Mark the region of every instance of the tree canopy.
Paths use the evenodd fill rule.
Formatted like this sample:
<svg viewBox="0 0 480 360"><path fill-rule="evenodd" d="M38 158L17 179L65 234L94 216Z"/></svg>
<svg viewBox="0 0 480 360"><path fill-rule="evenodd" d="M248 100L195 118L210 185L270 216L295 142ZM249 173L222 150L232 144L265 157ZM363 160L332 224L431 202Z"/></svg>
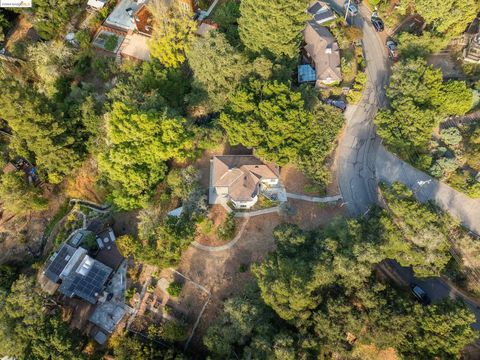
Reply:
<svg viewBox="0 0 480 360"><path fill-rule="evenodd" d="M378 134L383 138L385 143L394 151L402 157L408 157L416 153L428 153L428 147L434 129L443 118L448 115L463 115L472 107L473 95L471 90L467 88L464 82L456 81L443 82L441 70L428 66L423 59L407 60L407 62L396 64L387 91L387 95L390 101L390 109L381 109L375 120ZM416 164L422 168L429 168L430 162L426 164Z"/></svg>
<svg viewBox="0 0 480 360"><path fill-rule="evenodd" d="M282 165L292 162L301 166L307 174L321 183L326 182L325 160L333 149L335 139L343 123L343 117L337 112L319 104L313 111L305 109L305 104L301 93L290 89L287 84L276 82L268 82L252 81L248 86L234 93L224 111L220 116L220 123L227 133L229 142L234 145L241 144L247 147L255 148L257 154L264 159Z"/></svg>
<svg viewBox="0 0 480 360"><path fill-rule="evenodd" d="M194 32L196 29L196 23L192 18L191 14L183 9L178 0L175 0L169 4L161 0L154 0L149 6L154 18L154 24L152 36L149 42L150 49L152 57L156 58L167 67L176 68L180 66L186 59L186 54L194 38Z"/></svg>
<svg viewBox="0 0 480 360"><path fill-rule="evenodd" d="M205 91L208 98L204 101L212 111L218 111L222 109L227 99L238 87L241 80L248 76L250 67L244 54L243 54L230 45L225 37L222 33L212 32L210 34L195 41L189 51L188 56L189 64L193 71L194 75L194 88L196 88L199 96Z"/></svg>
<svg viewBox="0 0 480 360"><path fill-rule="evenodd" d="M47 201L42 196L41 190L28 183L23 173L24 172L14 172L5 174L0 177L0 201L1 207L15 214L20 215L33 211L39 211L47 209Z"/></svg>
<svg viewBox="0 0 480 360"><path fill-rule="evenodd" d="M0 80L2 84L2 91L0 95L0 107L2 111L2 117L13 131L13 138L9 145L12 153L20 155L35 162L40 172L48 174L48 180L55 184L60 182L64 176L72 172L82 155L82 147L77 145L80 138L74 138L73 133L75 122L68 122L62 113L56 114L54 108L48 99L16 81L6 78Z"/></svg>
<svg viewBox="0 0 480 360"><path fill-rule="evenodd" d="M260 2L256 0L243 0L240 4L239 32L241 40L247 49L255 53L261 53L276 57L285 56L291 58L296 58L301 41L301 32L304 28L307 17L305 10L308 5L308 1L304 0L265 0Z"/></svg>
<svg viewBox="0 0 480 360"><path fill-rule="evenodd" d="M113 186L112 199L115 205L122 209L133 209L139 207L146 207L157 185L166 176L167 170L166 161L170 159L184 160L192 156L193 142L193 135L187 128L185 119L168 115L166 111L162 112L152 110L135 112L132 107L116 101L112 106L112 110L109 114L106 133L107 151L99 155L99 167L108 181Z"/></svg>
<svg viewBox="0 0 480 360"><path fill-rule="evenodd" d="M0 351L3 355L14 357L19 360L30 359L49 360L55 358L62 358L72 360L78 360L85 359L81 352L84 343L83 339L69 329L68 325L62 322L58 310L50 307L47 315L47 302L35 287L35 279L22 275L13 284L9 292L4 295L0 293Z"/></svg>
<svg viewBox="0 0 480 360"><path fill-rule="evenodd" d="M415 9L436 32L447 34L450 37L454 37L459 35L465 31L468 26L475 18L480 8L480 6L478 2L474 0L444 0L440 1L436 0L415 0L413 3Z"/></svg>

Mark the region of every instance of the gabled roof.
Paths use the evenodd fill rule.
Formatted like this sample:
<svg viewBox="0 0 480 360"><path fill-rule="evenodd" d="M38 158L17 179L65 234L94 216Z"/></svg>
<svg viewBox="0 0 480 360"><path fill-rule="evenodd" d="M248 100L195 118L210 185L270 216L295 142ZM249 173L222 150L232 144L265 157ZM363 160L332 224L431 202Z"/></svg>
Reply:
<svg viewBox="0 0 480 360"><path fill-rule="evenodd" d="M319 12L322 8L322 4L318 1L317 1L313 3L312 3L310 7L307 10L308 13L313 16L314 15Z"/></svg>
<svg viewBox="0 0 480 360"><path fill-rule="evenodd" d="M340 60L339 47L333 36L327 28L319 25L314 21L312 20L307 22L307 25L304 31L304 36L306 44L304 48L313 61L315 66L315 70L317 75L317 80L322 81L340 81L341 79Z"/></svg>
<svg viewBox="0 0 480 360"><path fill-rule="evenodd" d="M264 163L259 159L251 155L227 155L225 156L216 156L213 158L212 171L212 186L217 187L227 187L229 195L233 200L242 201L250 201L256 194L257 186L261 180L270 179L278 179L279 174L277 169Z"/></svg>

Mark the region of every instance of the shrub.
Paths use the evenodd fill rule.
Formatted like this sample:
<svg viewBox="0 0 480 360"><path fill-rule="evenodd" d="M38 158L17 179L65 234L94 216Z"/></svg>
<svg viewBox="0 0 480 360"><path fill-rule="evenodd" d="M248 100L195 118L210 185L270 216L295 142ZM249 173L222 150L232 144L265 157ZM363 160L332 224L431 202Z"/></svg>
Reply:
<svg viewBox="0 0 480 360"><path fill-rule="evenodd" d="M440 133L442 141L447 145L451 146L455 146L459 144L462 140L462 137L460 132L458 128L454 127L450 127L452 128L443 129Z"/></svg>
<svg viewBox="0 0 480 360"><path fill-rule="evenodd" d="M161 326L160 333L161 338L167 341L174 342L178 342L186 340L187 336L187 327L185 323L176 321L168 321Z"/></svg>
<svg viewBox="0 0 480 360"><path fill-rule="evenodd" d="M92 233L90 232L86 235L85 236L83 242L83 246L87 249L92 251L97 249L98 248L98 244L96 240L96 236Z"/></svg>
<svg viewBox="0 0 480 360"><path fill-rule="evenodd" d="M458 162L455 158L451 158L441 157L441 158L437 160L433 166L431 167L430 172L434 177L440 178L444 176L446 176L454 172L459 166Z"/></svg>
<svg viewBox="0 0 480 360"><path fill-rule="evenodd" d="M363 93L364 87L367 81L367 77L365 73L363 72L359 72L356 77L353 89L351 89L347 95L347 99L349 103L356 104L361 100Z"/></svg>
<svg viewBox="0 0 480 360"><path fill-rule="evenodd" d="M104 48L109 51L113 52L117 47L118 43L118 37L115 35L112 35L108 36L105 42Z"/></svg>
<svg viewBox="0 0 480 360"><path fill-rule="evenodd" d="M166 290L169 295L174 297L178 297L180 294L182 290L183 286L183 284L176 282L172 282Z"/></svg>
<svg viewBox="0 0 480 360"><path fill-rule="evenodd" d="M223 224L218 227L217 231L217 235L221 240L226 241L232 240L235 234L236 226L234 215L234 213L230 213L227 217Z"/></svg>
<svg viewBox="0 0 480 360"><path fill-rule="evenodd" d="M199 224L198 224L200 231L203 235L211 235L213 231L214 227L214 224L212 220L208 218L203 218L205 219L200 220Z"/></svg>

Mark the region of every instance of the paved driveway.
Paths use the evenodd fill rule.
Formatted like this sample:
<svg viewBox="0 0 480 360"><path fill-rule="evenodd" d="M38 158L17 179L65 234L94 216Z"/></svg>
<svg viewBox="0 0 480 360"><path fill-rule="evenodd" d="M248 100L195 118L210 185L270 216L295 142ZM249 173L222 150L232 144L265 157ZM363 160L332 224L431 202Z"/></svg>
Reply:
<svg viewBox="0 0 480 360"><path fill-rule="evenodd" d="M401 182L414 191L416 198L423 202L431 200L438 204L441 208L460 220L464 226L477 234L480 234L480 199L473 199L437 180L424 173L401 160L380 146L377 152L376 165L376 174L379 181L383 181L388 183L397 182Z"/></svg>

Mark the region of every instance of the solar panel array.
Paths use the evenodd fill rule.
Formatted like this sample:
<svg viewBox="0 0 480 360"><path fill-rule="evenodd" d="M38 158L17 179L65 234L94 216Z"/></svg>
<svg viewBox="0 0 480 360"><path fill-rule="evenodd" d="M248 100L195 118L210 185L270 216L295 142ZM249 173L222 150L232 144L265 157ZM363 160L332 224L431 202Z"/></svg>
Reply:
<svg viewBox="0 0 480 360"><path fill-rule="evenodd" d="M72 247L66 244L61 247L58 253L55 258L48 267L45 274L51 281L57 282L60 274L64 269L68 262L68 261L75 251L76 250Z"/></svg>
<svg viewBox="0 0 480 360"><path fill-rule="evenodd" d="M88 273L84 276L75 272L72 276L65 280L60 290L68 296L73 296L75 295L93 303L96 303L96 294L100 292L112 271L110 268L96 261L95 261Z"/></svg>

